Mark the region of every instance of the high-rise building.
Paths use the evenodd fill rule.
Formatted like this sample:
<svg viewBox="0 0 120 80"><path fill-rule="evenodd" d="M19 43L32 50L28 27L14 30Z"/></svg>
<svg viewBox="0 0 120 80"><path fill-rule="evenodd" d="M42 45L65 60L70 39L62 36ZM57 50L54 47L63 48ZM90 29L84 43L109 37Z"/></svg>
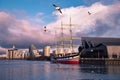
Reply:
<svg viewBox="0 0 120 80"><path fill-rule="evenodd" d="M30 44L29 51L29 57L39 57L40 55L38 49L32 44L31 46Z"/></svg>
<svg viewBox="0 0 120 80"><path fill-rule="evenodd" d="M43 52L43 56L48 57L50 57L50 46L46 46L45 48L44 46Z"/></svg>

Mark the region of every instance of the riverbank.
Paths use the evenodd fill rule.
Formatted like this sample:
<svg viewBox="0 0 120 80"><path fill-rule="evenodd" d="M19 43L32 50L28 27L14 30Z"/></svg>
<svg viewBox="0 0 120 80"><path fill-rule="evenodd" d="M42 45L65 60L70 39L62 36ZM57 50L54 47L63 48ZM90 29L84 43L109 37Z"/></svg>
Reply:
<svg viewBox="0 0 120 80"><path fill-rule="evenodd" d="M120 59L114 58L109 58L111 59L105 58L81 58L80 60L80 64L90 64L103 65L120 65Z"/></svg>

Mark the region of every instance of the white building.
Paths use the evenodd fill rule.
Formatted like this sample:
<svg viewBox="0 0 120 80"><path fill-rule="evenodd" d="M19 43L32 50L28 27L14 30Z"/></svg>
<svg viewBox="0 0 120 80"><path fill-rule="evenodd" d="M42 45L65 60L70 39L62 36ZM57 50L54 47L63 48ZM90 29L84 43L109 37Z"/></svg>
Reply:
<svg viewBox="0 0 120 80"><path fill-rule="evenodd" d="M29 56L28 51L29 50L19 50L15 48L15 46L13 46L13 48L8 49L6 52L6 58L9 59L25 59Z"/></svg>
<svg viewBox="0 0 120 80"><path fill-rule="evenodd" d="M50 46L46 46L45 48L44 46L43 52L43 56L48 57L50 57Z"/></svg>

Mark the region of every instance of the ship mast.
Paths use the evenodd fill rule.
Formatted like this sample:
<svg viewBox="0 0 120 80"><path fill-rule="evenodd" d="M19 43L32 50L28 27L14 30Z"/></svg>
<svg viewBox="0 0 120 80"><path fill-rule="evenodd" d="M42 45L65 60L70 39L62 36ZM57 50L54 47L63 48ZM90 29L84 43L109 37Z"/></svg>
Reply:
<svg viewBox="0 0 120 80"><path fill-rule="evenodd" d="M61 29L62 33L61 31L62 37L62 41L61 39L62 43L62 49L64 52L64 38L63 34L64 36L63 29L62 20L61 22Z"/></svg>
<svg viewBox="0 0 120 80"><path fill-rule="evenodd" d="M70 53L74 52L73 51L73 47L72 34L72 28L73 24L71 22L71 16L70 19L69 24L62 24L65 26L69 26L70 36L69 40L70 42L69 46L70 48Z"/></svg>
<svg viewBox="0 0 120 80"><path fill-rule="evenodd" d="M69 23L70 29L70 50L71 54L73 51L73 46L72 35L72 31L71 26L72 28L71 20L71 16L70 18L70 25Z"/></svg>
<svg viewBox="0 0 120 80"><path fill-rule="evenodd" d="M70 48L70 53L73 53L73 43L72 30L72 26L79 26L76 24L72 24L71 19L71 18L70 16L69 24L62 24L65 26L69 26L70 36L69 40L70 42L69 46Z"/></svg>
<svg viewBox="0 0 120 80"><path fill-rule="evenodd" d="M56 47L55 54L58 54L58 45L56 37L56 31L55 29L55 34L54 39Z"/></svg>
<svg viewBox="0 0 120 80"><path fill-rule="evenodd" d="M61 53L64 53L64 35L63 31L64 29L62 24L62 20L61 23L61 27L59 28L54 28L56 29L60 29L61 30L61 34L60 43L61 49ZM58 47L57 40L55 40L56 42L56 50L58 50ZM55 32L55 38L56 36L56 30ZM58 39L58 41L59 41L59 40Z"/></svg>

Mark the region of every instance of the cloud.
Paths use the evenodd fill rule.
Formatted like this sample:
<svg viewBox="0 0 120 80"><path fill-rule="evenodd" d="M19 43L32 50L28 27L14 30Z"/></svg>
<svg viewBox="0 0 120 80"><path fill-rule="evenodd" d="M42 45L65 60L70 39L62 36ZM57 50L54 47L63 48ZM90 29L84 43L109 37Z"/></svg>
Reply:
<svg viewBox="0 0 120 80"><path fill-rule="evenodd" d="M107 5L115 3L120 1L120 0L83 0L84 4L89 5L94 4L96 2L100 2L105 5Z"/></svg>
<svg viewBox="0 0 120 80"><path fill-rule="evenodd" d="M76 24L78 25L74 27L72 26L73 37L74 36L78 37L85 36L95 36L100 37L98 36L111 37L119 37L120 35L120 2L114 3L109 5L105 5L99 2L95 3L90 6L81 6L65 8L62 9L63 14L61 16L57 11L53 12L53 16L54 14L56 18L56 20L46 25L47 27L47 32L44 32L43 26L38 25L36 20L35 19L41 19L37 21L44 22L40 17L44 15L41 13L37 13L34 19L33 19L31 20L36 22L31 23L31 21L27 19L20 19L18 18L14 15L4 11L0 12L0 44L4 47L9 48L7 47L12 47L13 44L20 48L28 48L30 44L34 44L38 47L42 47L46 45L50 45L54 43L55 33L56 32L57 37L56 37L59 41L61 32L60 27L61 29L61 21L63 25L64 24L69 24L70 22L70 16L71 18L71 23L76 25ZM68 36L69 38L69 26L62 26L67 29L64 30L64 35ZM88 11L92 13L91 15L88 15Z"/></svg>
<svg viewBox="0 0 120 80"><path fill-rule="evenodd" d="M6 47L11 44L11 45L14 44L20 47L29 47L27 46L31 44L31 43L39 45L44 43L50 43L50 40L48 39L52 38L51 34L48 35L44 32L43 27L30 23L29 20L26 20L22 19L24 20L19 19L21 20L18 19L14 16L8 13L4 12L0 12L0 37L2 42L1 44Z"/></svg>
<svg viewBox="0 0 120 80"><path fill-rule="evenodd" d="M0 52L1 54L5 54L6 52L6 48L4 48L0 46Z"/></svg>
<svg viewBox="0 0 120 80"><path fill-rule="evenodd" d="M56 22L53 23L49 25L50 27L59 25L60 28L60 23L62 20L64 24L69 24L69 19L71 15L71 18L73 24L77 24L80 25L76 27L72 27L73 33L74 34L76 35L74 36L96 36L113 37L119 37L120 35L120 31L119 33L120 27L119 29L120 21L120 2L108 5L105 5L99 2L93 4L92 5L87 7L85 6L81 6L66 8L62 9L63 15L61 15L57 12L52 13L54 14L58 17L57 18ZM88 15L88 11L92 13L91 15ZM66 30L63 31L66 33ZM64 27L66 27L65 25ZM53 31L53 28L52 29Z"/></svg>
<svg viewBox="0 0 120 80"><path fill-rule="evenodd" d="M45 24L44 23L43 18L44 14L40 12L38 13L33 17L30 17L29 21L32 23L39 25Z"/></svg>

